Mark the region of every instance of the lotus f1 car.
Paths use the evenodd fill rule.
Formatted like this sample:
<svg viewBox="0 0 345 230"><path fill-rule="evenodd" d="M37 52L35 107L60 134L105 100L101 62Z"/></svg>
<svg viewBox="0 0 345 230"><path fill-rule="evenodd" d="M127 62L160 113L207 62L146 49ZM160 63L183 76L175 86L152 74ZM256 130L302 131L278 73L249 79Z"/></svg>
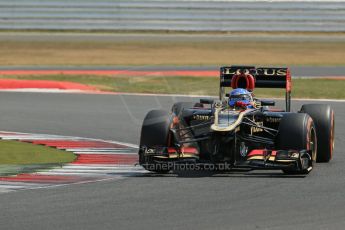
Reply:
<svg viewBox="0 0 345 230"><path fill-rule="evenodd" d="M220 68L220 88L219 99L200 99L199 103L179 102L174 104L170 112L162 110L152 110L146 116L142 124L139 153L139 163L147 170L161 173L170 171L177 165L197 166L198 170L205 165L212 165L219 169L223 165L227 165L226 169L240 168L257 169L276 169L291 174L307 174L313 169L315 162L327 162L331 160L334 147L334 112L330 106L325 104L304 104L297 113L291 112L291 76L288 68L256 68L252 66L233 66ZM285 88L285 109L274 109L275 102L255 98L253 92L256 88ZM250 106L234 104L232 107L229 103L230 95L225 92L227 87L235 89L246 89L251 95L252 101Z"/></svg>

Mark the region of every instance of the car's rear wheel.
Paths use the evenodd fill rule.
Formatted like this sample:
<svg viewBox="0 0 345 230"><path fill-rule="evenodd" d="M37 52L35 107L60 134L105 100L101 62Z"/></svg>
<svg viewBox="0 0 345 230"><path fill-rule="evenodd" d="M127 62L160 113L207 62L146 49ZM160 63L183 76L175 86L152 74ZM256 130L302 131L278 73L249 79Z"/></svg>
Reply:
<svg viewBox="0 0 345 230"><path fill-rule="evenodd" d="M279 131L276 142L277 144L277 149L284 150L307 150L311 152L311 156L312 162L315 162L317 158L317 141L316 130L312 118L308 114L304 114L300 113L298 114L293 113L289 114L286 114L282 119L279 126ZM284 170L283 169L284 173L293 174L305 174L309 173L309 170L295 171L297 170Z"/></svg>
<svg viewBox="0 0 345 230"><path fill-rule="evenodd" d="M199 103L191 102L177 102L173 104L172 109L172 113L173 113L177 116L179 116L185 108L186 109L195 107L196 104L200 104Z"/></svg>
<svg viewBox="0 0 345 230"><path fill-rule="evenodd" d="M317 136L318 142L318 147L317 162L328 162L332 159L334 148L334 130L335 126L334 121L334 112L329 105L323 104L307 104L302 106L301 112L306 113L311 116L314 122L316 129Z"/></svg>
<svg viewBox="0 0 345 230"><path fill-rule="evenodd" d="M171 136L170 129L172 122L172 115L166 111L162 110L151 110L144 119L142 126L141 132L140 147L167 147L171 145L171 141L172 137ZM139 151L139 163L146 169L150 171L161 173L166 173L170 171L168 163L157 162L151 157L144 156L144 154Z"/></svg>

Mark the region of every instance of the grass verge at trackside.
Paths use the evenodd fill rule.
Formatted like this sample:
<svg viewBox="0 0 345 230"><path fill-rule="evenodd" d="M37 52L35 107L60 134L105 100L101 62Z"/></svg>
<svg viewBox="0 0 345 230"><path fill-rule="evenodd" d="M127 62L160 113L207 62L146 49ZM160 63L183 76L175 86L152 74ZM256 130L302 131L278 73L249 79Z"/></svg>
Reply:
<svg viewBox="0 0 345 230"><path fill-rule="evenodd" d="M33 165L42 164L59 164L72 162L76 156L72 153L48 147L36 145L28 143L25 143L17 141L13 141L1 140L0 143L0 165L22 165L35 164Z"/></svg>
<svg viewBox="0 0 345 230"><path fill-rule="evenodd" d="M307 40L271 40L236 38L227 38L212 36L205 38L197 36L188 38L150 36L143 38L125 36L106 40L94 38L90 39L84 38L82 34L79 39L71 38L62 38L54 35L47 37L42 36L32 40L27 39L15 40L0 40L0 62L2 66L101 66L160 66L164 65L171 66L193 66L214 65L219 66L232 64L273 66L277 65L286 66L310 65L327 66L338 66L345 65L345 41L331 41L325 39L320 41L311 39Z"/></svg>
<svg viewBox="0 0 345 230"><path fill-rule="evenodd" d="M53 80L62 81L69 81L81 83L94 86L102 90L117 92L140 93L178 94L193 95L218 95L219 81L218 77L163 77L155 77L151 76L139 77L122 77L94 76L50 75L46 76L0 76L1 78ZM319 79L293 79L293 92L292 94L294 98L320 98L341 99L345 98L345 80ZM257 97L284 97L284 89L255 89L255 93Z"/></svg>

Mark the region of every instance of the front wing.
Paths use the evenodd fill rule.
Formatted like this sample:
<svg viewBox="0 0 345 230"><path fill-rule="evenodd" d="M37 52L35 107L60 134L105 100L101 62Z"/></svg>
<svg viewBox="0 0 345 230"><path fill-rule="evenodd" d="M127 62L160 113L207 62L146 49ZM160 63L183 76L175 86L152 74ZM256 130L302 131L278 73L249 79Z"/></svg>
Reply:
<svg viewBox="0 0 345 230"><path fill-rule="evenodd" d="M300 172L308 172L312 170L313 164L311 156L309 152L305 150L298 151L290 150L274 150L256 149L249 152L242 160L233 162L231 164L231 168L267 169L273 169ZM141 147L139 151L142 156L140 164L145 164L149 162L158 163L165 163L167 162L175 164L180 164L184 163L191 164L213 164L219 165L220 162L215 163L213 162L200 160L197 148L191 147L180 148L170 147L159 147L151 148Z"/></svg>

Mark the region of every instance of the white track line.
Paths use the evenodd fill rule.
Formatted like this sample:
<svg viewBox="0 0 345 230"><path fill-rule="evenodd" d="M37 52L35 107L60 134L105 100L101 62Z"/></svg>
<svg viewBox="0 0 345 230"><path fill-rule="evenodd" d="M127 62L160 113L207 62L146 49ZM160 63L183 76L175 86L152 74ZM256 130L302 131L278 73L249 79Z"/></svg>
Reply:
<svg viewBox="0 0 345 230"><path fill-rule="evenodd" d="M69 164L65 164L64 167L92 167L90 168L95 167L95 168L100 167L105 168L110 167L114 167L114 164L91 164L93 165L87 164L81 164L77 163L79 164L67 163ZM116 167L138 167L135 165L117 164Z"/></svg>
<svg viewBox="0 0 345 230"><path fill-rule="evenodd" d="M57 135L43 134L38 134L28 133L16 132L0 130L0 138L4 138L8 137L8 134L4 135L1 134L1 132L5 133L9 133L18 134L10 137L16 137L19 139L25 138L28 135L36 136L38 139L38 137L42 137L42 140L47 140L44 138L56 138L60 137L63 141L63 139L70 140L77 140L94 141L98 141L111 143L125 146L133 148L138 148L138 145L133 144L131 143L121 142L117 141L100 139L92 138L87 138L81 137ZM24 137L20 135L25 135L25 137Z"/></svg>
<svg viewBox="0 0 345 230"><path fill-rule="evenodd" d="M129 153L127 154L137 153L137 148L133 148L115 149L108 149L98 148L100 149L94 148L90 149L84 148L86 149L76 148L67 148L64 150L68 151L72 151L76 153L78 152L83 153L81 152L88 153L105 153L109 154L114 153L114 154L119 153Z"/></svg>
<svg viewBox="0 0 345 230"><path fill-rule="evenodd" d="M67 89L49 88L18 88L16 89L1 89L0 92L23 92L28 93L26 92L33 93L85 93L89 92L90 93L95 91L77 90L79 89L71 90ZM97 92L96 90L95 93Z"/></svg>
<svg viewBox="0 0 345 230"><path fill-rule="evenodd" d="M67 148L66 150L83 152L116 152L123 151L121 152L126 151L134 151L132 150L137 148Z"/></svg>
<svg viewBox="0 0 345 230"><path fill-rule="evenodd" d="M52 185L51 184L45 183L33 183L15 182L9 182L1 181L0 184L0 194L3 193L7 193L16 191L21 190L31 189L36 188L48 186Z"/></svg>
<svg viewBox="0 0 345 230"><path fill-rule="evenodd" d="M67 169L84 170L86 169L91 170L98 170L102 169L107 170L128 170L135 169L135 170L139 169L141 170L142 168L137 166L123 165L113 165L115 164L109 165L109 164L104 166L102 165L90 165L86 164L82 165L76 164L77 165L70 164L66 164L68 165L63 166L63 169Z"/></svg>
<svg viewBox="0 0 345 230"><path fill-rule="evenodd" d="M124 93L121 92L117 93L110 93L112 94L120 96L145 96L156 97L154 96L161 97L181 97L200 98L218 98L217 96L203 95L196 95L190 94L192 95L180 94L161 94L141 93ZM332 99L322 98L318 99L302 98L292 98L292 101L296 100L297 101L323 101L328 102L326 101L335 102L345 102L345 99ZM285 98L281 97L283 98L270 98L268 99L279 100L285 100ZM95 93L93 94L97 94L99 93ZM105 94L107 93L103 93L101 94Z"/></svg>
<svg viewBox="0 0 345 230"><path fill-rule="evenodd" d="M217 98L216 96L204 95L198 95L190 94L192 95L180 94L164 94L142 93L133 93L117 92L95 91L70 90L65 90L45 89L11 89L7 90L0 90L1 93L1 91L10 92L22 92L43 93L74 93L83 94L108 95L129 96L150 96L155 97L153 96L162 97L181 97L200 98ZM305 98L307 99L301 98L295 99L293 98L292 100L310 101L339 102L345 102L345 99L313 99ZM270 98L273 99L277 99L282 100L285 98Z"/></svg>
<svg viewBox="0 0 345 230"><path fill-rule="evenodd" d="M136 155L139 153L135 152L79 152L73 151L73 153L80 155L84 154L91 155L106 155L104 154L111 155ZM64 150L67 151L71 151L69 150Z"/></svg>
<svg viewBox="0 0 345 230"><path fill-rule="evenodd" d="M137 169L133 168L131 169L56 169L51 171L45 172L39 172L36 174L45 175L64 175L68 174L71 175L90 176L95 176L98 174L103 175L107 175L116 174L116 176L121 176L119 175L125 174L132 175L138 173L145 173L144 169Z"/></svg>

